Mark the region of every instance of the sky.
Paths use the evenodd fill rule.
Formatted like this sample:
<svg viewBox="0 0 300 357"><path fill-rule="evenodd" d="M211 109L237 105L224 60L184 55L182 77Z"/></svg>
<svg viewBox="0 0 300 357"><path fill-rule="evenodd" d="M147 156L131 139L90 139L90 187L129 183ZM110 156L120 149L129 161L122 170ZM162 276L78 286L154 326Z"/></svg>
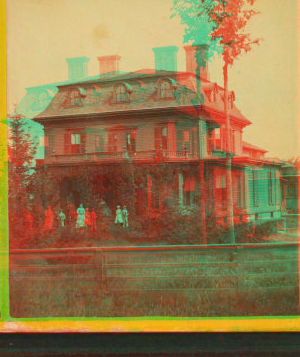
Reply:
<svg viewBox="0 0 300 357"><path fill-rule="evenodd" d="M96 75L99 71L97 56L117 54L121 56L120 71L133 71L146 68L154 68L154 60L153 47L168 46L178 46L178 71L185 71L185 59L183 38L184 28L177 18L170 19L173 0L7 0L7 109L10 113L14 107L14 103L18 103L26 93L25 88L38 85L66 80L68 73L66 58L84 56L90 58L89 67L89 75ZM253 38L262 38L260 46L255 46L251 52L241 56L229 71L229 89L235 91L236 105L253 124L244 129L243 140L268 150L268 157L291 158L299 156L298 68L297 7L297 0L256 0L255 9L260 13L253 17L247 28ZM210 78L222 86L222 59L216 58L209 64Z"/></svg>

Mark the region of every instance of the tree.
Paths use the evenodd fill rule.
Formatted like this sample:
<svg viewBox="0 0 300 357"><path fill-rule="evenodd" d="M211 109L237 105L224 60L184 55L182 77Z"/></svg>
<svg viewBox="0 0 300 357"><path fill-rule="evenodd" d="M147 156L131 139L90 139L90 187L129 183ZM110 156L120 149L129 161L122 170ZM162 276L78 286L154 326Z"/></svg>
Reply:
<svg viewBox="0 0 300 357"><path fill-rule="evenodd" d="M256 0L174 0L173 13L172 17L177 15L181 17L181 22L186 26L184 41L198 41L200 38L206 44L210 44L210 55L217 53L222 55L223 61L224 96L225 136L225 145L227 169L227 188L228 206L229 226L231 243L235 243L234 233L233 210L232 188L231 165L231 153L232 151L230 139L230 119L228 107L228 67L233 65L235 60L239 57L242 52L249 52L252 48L252 44L259 44L259 39L251 40L250 34L245 33L245 28L250 18L258 13L252 8Z"/></svg>
<svg viewBox="0 0 300 357"><path fill-rule="evenodd" d="M12 232L13 236L18 232L17 227L20 227L20 218L27 212L32 192L32 185L35 171L32 167L34 160L34 156L36 152L36 144L34 144L30 135L28 132L28 119L25 118L15 110L9 117L7 121L8 123L8 176L9 210L10 227L14 230Z"/></svg>

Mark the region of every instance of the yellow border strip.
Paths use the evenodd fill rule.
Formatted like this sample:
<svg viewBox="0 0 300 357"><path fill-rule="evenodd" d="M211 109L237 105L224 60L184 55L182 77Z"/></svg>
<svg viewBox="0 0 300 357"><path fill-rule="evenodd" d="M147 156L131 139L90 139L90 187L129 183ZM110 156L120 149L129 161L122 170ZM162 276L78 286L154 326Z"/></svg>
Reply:
<svg viewBox="0 0 300 357"><path fill-rule="evenodd" d="M120 333L125 332L225 332L229 331L234 332L268 332L287 331L291 332L300 330L300 317L264 317L262 318L230 318L208 319L210 318L194 319L172 318L166 319L152 318L147 319L141 318L135 320L107 319L93 321L93 319L89 320L73 319L75 320L61 320L49 319L48 321L42 320L33 320L29 321L21 320L13 320L4 322L0 322L0 332L85 332L116 332Z"/></svg>
<svg viewBox="0 0 300 357"><path fill-rule="evenodd" d="M7 161L6 138L6 5L5 0L0 0L0 245L1 249L0 256L0 311L2 319L9 318L9 275L8 230L8 202Z"/></svg>

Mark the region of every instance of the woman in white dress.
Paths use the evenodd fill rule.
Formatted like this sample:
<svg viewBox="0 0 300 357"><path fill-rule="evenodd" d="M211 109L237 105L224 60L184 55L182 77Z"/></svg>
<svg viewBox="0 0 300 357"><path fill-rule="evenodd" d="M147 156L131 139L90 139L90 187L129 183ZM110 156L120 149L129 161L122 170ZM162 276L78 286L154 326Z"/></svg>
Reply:
<svg viewBox="0 0 300 357"><path fill-rule="evenodd" d="M115 223L119 227L123 224L123 220L122 211L120 208L120 206L117 206L116 214Z"/></svg>
<svg viewBox="0 0 300 357"><path fill-rule="evenodd" d="M84 209L82 204L80 204L80 206L77 210L77 217L76 228L79 228L84 226L85 216L85 209Z"/></svg>

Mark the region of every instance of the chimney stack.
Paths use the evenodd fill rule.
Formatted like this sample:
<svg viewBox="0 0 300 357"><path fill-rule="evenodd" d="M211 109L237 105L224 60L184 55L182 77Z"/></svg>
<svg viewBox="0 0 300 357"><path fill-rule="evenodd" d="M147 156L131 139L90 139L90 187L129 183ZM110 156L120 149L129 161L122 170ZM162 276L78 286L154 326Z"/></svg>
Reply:
<svg viewBox="0 0 300 357"><path fill-rule="evenodd" d="M161 70L178 72L177 71L177 53L179 48L176 46L167 46L165 47L157 47L152 49L154 53L155 57L155 70L157 71Z"/></svg>
<svg viewBox="0 0 300 357"><path fill-rule="evenodd" d="M90 59L86 57L76 57L72 58L67 58L66 60L68 64L68 80L71 81L81 80L87 78L88 74L88 63Z"/></svg>
<svg viewBox="0 0 300 357"><path fill-rule="evenodd" d="M197 63L199 60L200 68L200 77L204 78L208 80L209 80L208 61L208 54L209 46L204 44L200 45L190 45L184 46L184 49L186 53L186 71L192 73L196 73Z"/></svg>
<svg viewBox="0 0 300 357"><path fill-rule="evenodd" d="M104 56L98 57L100 73L100 78L101 76L102 75L111 72L119 72L119 62L121 58L121 56L116 55L112 55L110 56Z"/></svg>

